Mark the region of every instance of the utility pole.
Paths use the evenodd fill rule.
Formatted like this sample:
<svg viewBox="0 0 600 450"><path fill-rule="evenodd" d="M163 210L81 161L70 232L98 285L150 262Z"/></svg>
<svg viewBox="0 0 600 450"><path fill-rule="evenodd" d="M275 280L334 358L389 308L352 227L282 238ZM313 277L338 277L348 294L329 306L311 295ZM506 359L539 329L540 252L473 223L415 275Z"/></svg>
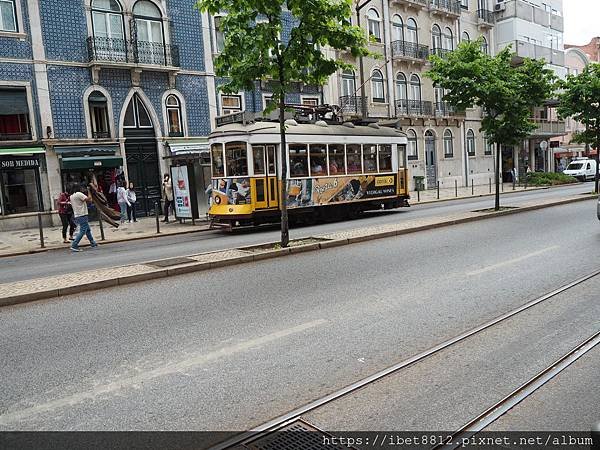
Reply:
<svg viewBox="0 0 600 450"><path fill-rule="evenodd" d="M361 115L363 119L368 117L368 111L366 99L366 93L364 75L364 68L363 57L361 54L359 57L359 76L361 85L360 89L361 93ZM361 18L360 11L372 0L367 0L360 4L358 0L356 5L357 25L361 29Z"/></svg>

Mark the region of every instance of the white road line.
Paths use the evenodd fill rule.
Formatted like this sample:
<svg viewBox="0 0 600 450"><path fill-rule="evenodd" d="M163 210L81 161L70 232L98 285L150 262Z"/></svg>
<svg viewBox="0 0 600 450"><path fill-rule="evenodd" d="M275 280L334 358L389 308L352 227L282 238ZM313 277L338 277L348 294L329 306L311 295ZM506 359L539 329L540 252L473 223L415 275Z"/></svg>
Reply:
<svg viewBox="0 0 600 450"><path fill-rule="evenodd" d="M123 389L139 387L143 383L160 377L177 373L183 373L188 369L202 365L214 360L248 350L328 323L327 319L319 319L256 338L238 343L209 353L196 355L176 362L169 363L163 366L109 383L98 385L87 391L78 393L20 410L0 415L0 425L5 425L12 422L17 422L31 416L82 403L86 401L95 401L101 396L115 393Z"/></svg>
<svg viewBox="0 0 600 450"><path fill-rule="evenodd" d="M487 272L495 270L502 267L517 263L542 254L551 251L556 250L560 248L559 246L551 246L529 254L513 259L492 265L473 271L465 273L470 276L478 275Z"/></svg>

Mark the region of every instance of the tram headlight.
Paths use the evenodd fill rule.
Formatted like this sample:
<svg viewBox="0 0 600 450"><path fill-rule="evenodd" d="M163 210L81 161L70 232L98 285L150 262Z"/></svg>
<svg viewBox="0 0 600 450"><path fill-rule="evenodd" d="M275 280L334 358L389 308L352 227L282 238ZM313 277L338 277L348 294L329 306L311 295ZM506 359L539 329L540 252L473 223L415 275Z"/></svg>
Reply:
<svg viewBox="0 0 600 450"><path fill-rule="evenodd" d="M219 205L221 204L221 200L220 196L216 196L214 200L215 204Z"/></svg>

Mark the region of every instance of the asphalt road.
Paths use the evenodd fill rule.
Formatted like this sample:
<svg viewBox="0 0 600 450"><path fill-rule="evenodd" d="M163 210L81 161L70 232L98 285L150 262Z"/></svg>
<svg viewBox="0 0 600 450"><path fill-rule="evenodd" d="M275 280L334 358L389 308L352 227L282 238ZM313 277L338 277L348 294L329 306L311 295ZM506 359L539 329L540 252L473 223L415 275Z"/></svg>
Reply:
<svg viewBox="0 0 600 450"><path fill-rule="evenodd" d="M0 429L103 430L239 430L254 426L373 373L458 334L599 267L600 230L593 201L569 205L327 250L177 277L0 309L0 378L3 382L0 410ZM440 393L451 392L454 397L439 399L451 409L430 419L429 425L449 429L545 364L598 325L597 280L536 309L456 351L456 358L434 368L459 387L444 391L444 377L439 378ZM383 413L379 420L369 420L366 403L364 423L377 428L402 410L399 404ZM434 392L424 372L409 380L419 392ZM413 395L412 411L426 411L428 396ZM597 386L574 386L592 399ZM471 382L489 377L493 382ZM464 353L470 344L477 351Z"/></svg>
<svg viewBox="0 0 600 450"><path fill-rule="evenodd" d="M0 282L20 281L33 278L63 274L76 271L130 264L246 245L250 245L279 240L279 232L277 227L270 227L264 230L231 234L224 234L220 232L205 232L122 243L108 244L91 253L73 254L67 249L10 258L0 258ZM384 224L486 208L493 206L493 196L418 205L392 211L374 212L356 220L296 228L291 231L291 238L298 238L367 226ZM519 193L508 193L503 195L501 204L514 206L537 199L542 200L562 195L589 193L592 183Z"/></svg>

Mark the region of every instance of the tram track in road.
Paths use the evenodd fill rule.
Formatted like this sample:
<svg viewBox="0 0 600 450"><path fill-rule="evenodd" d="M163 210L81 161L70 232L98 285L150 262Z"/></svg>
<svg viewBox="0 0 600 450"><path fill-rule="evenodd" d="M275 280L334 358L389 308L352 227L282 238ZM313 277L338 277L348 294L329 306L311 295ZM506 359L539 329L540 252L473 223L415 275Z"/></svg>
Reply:
<svg viewBox="0 0 600 450"><path fill-rule="evenodd" d="M377 372L340 389L312 401L285 414L281 415L250 430L236 435L225 441L210 448L217 450L222 450L232 448L252 448L245 445L267 437L274 432L282 430L301 422L303 416L373 384L425 360L430 357L441 352L489 329L500 323L553 298L600 275L600 270L595 271L563 285L551 291L478 326L440 343L411 357ZM472 424L484 424L484 428L511 408L516 399L520 402L525 394L529 395L541 386L540 381L544 383L555 376L588 351L600 342L600 332L597 333L579 345L493 406L482 413L455 432L459 442L464 433L473 433ZM512 405L498 416L493 416L501 411L500 407L504 407ZM481 420L495 417L490 423ZM536 388L529 392L532 387Z"/></svg>

